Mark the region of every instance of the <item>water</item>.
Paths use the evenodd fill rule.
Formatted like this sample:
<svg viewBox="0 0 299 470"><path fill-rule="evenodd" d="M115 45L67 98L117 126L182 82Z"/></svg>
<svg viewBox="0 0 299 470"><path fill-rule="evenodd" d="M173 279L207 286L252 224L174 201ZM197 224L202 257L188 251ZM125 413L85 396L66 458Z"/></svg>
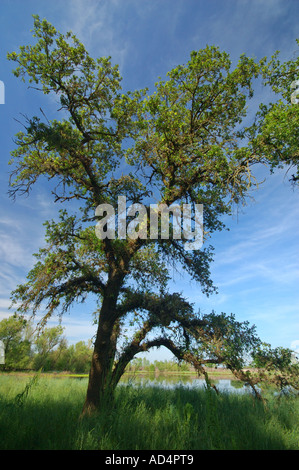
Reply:
<svg viewBox="0 0 299 470"><path fill-rule="evenodd" d="M166 389L172 389L176 387L184 387L190 389L199 388L203 388L207 386L205 380L192 376L157 376L159 377L151 376L125 375L120 381L120 385L144 386L159 387ZM219 379L217 380L211 380L211 383L216 386L219 392L240 393L251 393L252 391L251 387L237 380L225 379Z"/></svg>

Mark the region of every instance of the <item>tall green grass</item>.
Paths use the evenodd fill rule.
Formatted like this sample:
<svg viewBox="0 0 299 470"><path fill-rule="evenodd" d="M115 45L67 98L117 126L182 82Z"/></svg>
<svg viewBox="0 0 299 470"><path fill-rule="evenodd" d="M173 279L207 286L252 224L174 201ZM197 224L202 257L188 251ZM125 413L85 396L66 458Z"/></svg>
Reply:
<svg viewBox="0 0 299 470"><path fill-rule="evenodd" d="M88 380L39 378L30 382L28 378L0 376L0 449L91 449L116 450L144 450L253 449L271 450L299 449L299 399L284 397L280 399L272 397L266 406L258 402L251 395L225 394L219 396L207 390L178 387L170 390L154 387L136 387L129 385L118 387L114 404L108 406L100 413L90 418L78 420L84 400Z"/></svg>

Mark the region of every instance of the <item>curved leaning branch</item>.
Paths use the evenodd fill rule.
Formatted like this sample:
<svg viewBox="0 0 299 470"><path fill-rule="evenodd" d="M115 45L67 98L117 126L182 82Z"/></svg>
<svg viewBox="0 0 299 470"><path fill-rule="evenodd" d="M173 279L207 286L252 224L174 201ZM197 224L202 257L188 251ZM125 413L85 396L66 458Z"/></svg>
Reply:
<svg viewBox="0 0 299 470"><path fill-rule="evenodd" d="M228 316L224 314L218 315L214 313L202 316L194 314L192 306L178 294L170 294L160 298L156 296L132 294L131 301L124 305L133 310L138 308L147 310L149 314L147 319L133 337L132 341L125 346L118 360L115 364L112 376L112 384L114 388L124 372L126 367L136 354L149 351L151 348L165 346L180 361L191 363L199 374L204 376L207 386L214 388L218 394L217 388L210 381L205 365L209 363L224 364L240 380L250 385L257 398L262 398L256 387L258 380L243 370L245 353L260 344L260 340L255 335L255 327L249 327L248 322L240 323L236 321L232 315ZM149 339L149 335L155 327L162 327L164 334L153 339Z"/></svg>

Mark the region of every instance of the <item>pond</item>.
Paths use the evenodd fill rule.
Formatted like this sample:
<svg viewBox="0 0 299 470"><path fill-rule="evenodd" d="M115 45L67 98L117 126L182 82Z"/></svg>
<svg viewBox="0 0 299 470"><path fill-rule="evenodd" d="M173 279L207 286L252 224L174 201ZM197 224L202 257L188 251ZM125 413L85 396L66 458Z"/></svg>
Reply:
<svg viewBox="0 0 299 470"><path fill-rule="evenodd" d="M121 378L120 385L144 386L161 387L165 389L171 389L180 386L192 389L195 388L202 388L206 387L206 383L204 379L200 379L193 376L182 376L172 375L148 376L126 375ZM250 393L252 392L251 387L242 383L241 381L230 379L215 379L210 382L215 385L220 392Z"/></svg>

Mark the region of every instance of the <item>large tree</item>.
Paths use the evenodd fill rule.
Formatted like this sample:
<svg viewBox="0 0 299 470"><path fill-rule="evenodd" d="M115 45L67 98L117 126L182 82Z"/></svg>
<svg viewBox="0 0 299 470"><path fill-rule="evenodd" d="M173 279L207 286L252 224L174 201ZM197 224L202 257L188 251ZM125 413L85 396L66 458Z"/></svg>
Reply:
<svg viewBox="0 0 299 470"><path fill-rule="evenodd" d="M183 295L168 291L169 267L178 266L199 283L203 292L209 294L215 291L209 269L214 249L206 244L209 235L224 228L222 216L231 213L234 205L244 202L255 181L252 170L257 163L270 160L268 148L257 143L258 127L242 129L248 99L253 96L253 82L263 68L266 74L266 59L258 62L243 55L234 69L227 54L212 46L192 53L188 62L171 70L164 81L158 81L152 94L147 89L131 92L122 90L118 67L112 64L110 58L93 59L73 33L61 34L50 23L34 16L34 36L37 42L7 56L18 64L14 73L45 94L51 93L59 97L61 120L49 120L44 112L25 121L25 131L19 132L16 138L16 149L12 152L11 197L28 193L41 176L53 180L52 193L54 200L67 206L60 213L60 221L46 222L46 246L40 249L35 266L28 274L28 281L13 292L13 301L19 303L18 311L35 314L39 308L45 309L44 322L55 312L64 313L76 302L84 300L90 293L97 297L97 328L84 413L89 413L98 408L107 394L111 395L127 365L136 354L154 347L166 346L177 358L191 361L199 371L205 374L204 363L224 363L242 378L245 353L261 345L253 327L236 321L234 316L196 313ZM116 227L120 220L117 203L120 195L125 196L128 204L142 204L149 216L150 203L203 205L204 248L186 251L184 232L180 239L172 235L174 231L170 219L170 237L151 239L149 223L140 233L140 226L130 213L136 228L136 236L98 238L95 232L96 208L102 204L111 204L116 210ZM129 324L135 327L133 337L127 338L123 333ZM253 137L246 144L245 133Z"/></svg>

